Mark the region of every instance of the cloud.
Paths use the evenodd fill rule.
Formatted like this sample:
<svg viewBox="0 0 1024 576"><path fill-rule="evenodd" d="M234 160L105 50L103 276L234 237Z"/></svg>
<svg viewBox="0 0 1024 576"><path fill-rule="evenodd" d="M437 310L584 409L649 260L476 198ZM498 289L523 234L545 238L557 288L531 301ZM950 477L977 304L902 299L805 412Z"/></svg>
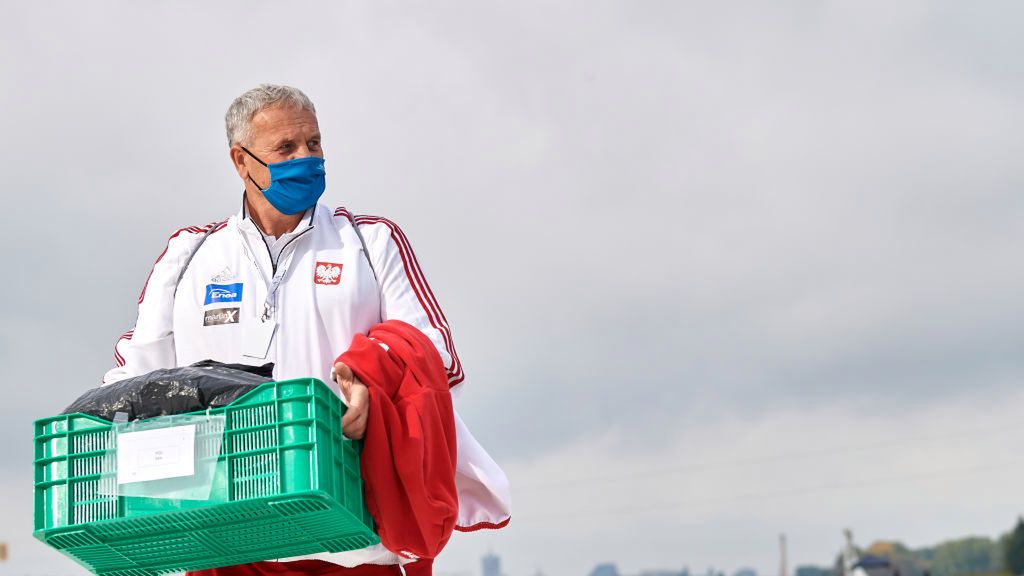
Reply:
<svg viewBox="0 0 1024 576"><path fill-rule="evenodd" d="M1013 407L1020 394L1005 398L981 398L938 405L905 405L900 416L841 404L815 406L813 411L795 406L741 418L717 414L680 420L674 431L646 440L652 445L645 451L634 450L626 432L597 431L568 446L506 462L514 490L518 529L513 538L498 540L514 573L530 573L538 564L550 573L578 570L577 558L591 561L618 560L626 574L654 567L678 567L682 562L701 572L708 564L728 569L752 564L762 573L776 573L778 533L789 535L791 561L829 565L842 542L842 528L853 528L863 545L880 538L900 539L916 547L967 534L995 536L1013 526L1015 485L1024 464L1015 451L1021 432ZM456 546L469 547L475 543L456 541ZM482 554L486 546L476 543L475 551ZM549 541L559 542L558 548L543 545Z"/></svg>
<svg viewBox="0 0 1024 576"><path fill-rule="evenodd" d="M783 445L925 434L985 420L984 412L1010 406L1023 373L1018 299L1024 284L1014 249L1022 243L1019 144L1024 118L1015 4L903 3L880 10L839 4L721 5L582 3L489 6L453 2L429 6L319 6L295 34L281 35L281 12L263 5L165 8L109 2L86 10L72 3L44 12L29 4L9 6L9 29L0 39L0 103L6 209L0 212L0 238L9 275L0 290L6 309L0 352L7 401L0 408L0 434L25 440L33 419L56 412L109 368L113 340L135 320L134 303L150 266L173 230L225 217L238 207L239 184L226 159L221 115L232 98L260 81L287 82L305 89L317 104L328 157L328 202L394 218L406 230L453 327L468 379L457 406L466 421L518 484L577 477L625 453L625 470L740 459ZM847 520L866 535L884 532L921 544L971 531L994 534L1015 514L1002 484L1006 475L966 475L884 496L855 490L800 499L710 503L645 515L642 531L617 522L516 523L505 533L456 538L441 566L469 572L487 546L514 552L508 574L534 572L534 557L553 573L583 573L598 559L617 560L631 571L677 561L663 552L678 549L692 568L753 564L770 573L777 531L790 532L794 561L828 562ZM758 492L740 470L730 477L693 475L644 485L644 497L656 502ZM517 495L524 515L584 509L587 498L628 499L617 484L556 500ZM970 466L976 454L1003 457L991 440L962 438L942 462ZM857 478L865 463L835 459L798 469L808 486L836 471ZM31 452L27 443L11 443L0 470L16 478ZM930 471L930 460L901 458L883 463L893 475ZM950 494L982 492L991 499L944 516ZM784 485L791 469L757 471L767 486ZM884 525L886 505L922 521Z"/></svg>

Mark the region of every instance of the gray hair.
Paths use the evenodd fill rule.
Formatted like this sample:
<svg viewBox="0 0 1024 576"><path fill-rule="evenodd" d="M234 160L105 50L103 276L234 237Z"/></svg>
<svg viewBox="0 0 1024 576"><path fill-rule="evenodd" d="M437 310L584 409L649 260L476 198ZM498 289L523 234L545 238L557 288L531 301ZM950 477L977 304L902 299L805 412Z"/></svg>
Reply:
<svg viewBox="0 0 1024 576"><path fill-rule="evenodd" d="M226 133L230 145L248 143L251 137L251 120L258 112L275 105L283 105L294 106L316 113L313 103L301 90L290 86L269 84L261 84L236 98L229 107L225 116Z"/></svg>

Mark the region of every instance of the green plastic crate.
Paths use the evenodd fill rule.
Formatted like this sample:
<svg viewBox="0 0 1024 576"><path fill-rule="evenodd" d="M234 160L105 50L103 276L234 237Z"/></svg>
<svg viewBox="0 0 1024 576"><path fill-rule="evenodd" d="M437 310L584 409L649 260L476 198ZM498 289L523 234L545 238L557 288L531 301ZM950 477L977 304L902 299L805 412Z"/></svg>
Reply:
<svg viewBox="0 0 1024 576"><path fill-rule="evenodd" d="M109 421L79 413L46 418L35 422L34 536L98 575L144 576L225 566L323 552L337 552L365 547L380 542L364 504L359 462L360 443L343 437L340 425L344 407L337 395L316 378L263 383L231 404L208 412L226 417L223 442L209 500L201 501L101 495L99 489L103 459L114 446L113 426Z"/></svg>

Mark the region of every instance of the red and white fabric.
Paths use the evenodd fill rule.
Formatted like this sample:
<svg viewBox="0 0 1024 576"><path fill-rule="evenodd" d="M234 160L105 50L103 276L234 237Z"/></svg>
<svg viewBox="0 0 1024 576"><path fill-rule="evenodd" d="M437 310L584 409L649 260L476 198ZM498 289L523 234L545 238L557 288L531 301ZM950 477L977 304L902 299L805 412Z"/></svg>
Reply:
<svg viewBox="0 0 1024 576"><path fill-rule="evenodd" d="M243 210L228 219L201 227L186 227L174 233L154 265L139 299L137 323L115 343L115 367L104 375L104 384L158 369L186 365L208 358L228 363L261 364L274 361L274 379L315 377L329 383L334 360L358 334L366 334L373 325L393 318L418 328L433 343L445 366L446 380L454 393L463 386L464 375L447 322L405 234L390 220L371 216L350 216L342 207L334 211L320 204L310 210L308 222L292 231L275 267L261 232ZM456 530L504 527L510 515L510 495L505 475L454 413L458 447L456 473L459 508ZM243 355L243 333L262 312L275 268L287 268L277 293L276 328L264 359ZM344 566L402 563L399 556L379 545L358 551L310 556ZM212 284L242 284L240 301L206 303L207 288ZM204 326L206 313L237 308L236 321ZM351 220L357 223L373 266L372 270Z"/></svg>
<svg viewBox="0 0 1024 576"><path fill-rule="evenodd" d="M389 320L373 327L367 336L356 335L348 350L336 360L347 365L368 386L370 398L365 440L360 456L362 476L366 483L366 505L375 522L382 544L403 556L417 561L405 569L426 576L432 573L432 562L451 537L458 515L458 500L455 482L457 451L453 406L446 373L440 357L432 342L417 328L398 320Z"/></svg>

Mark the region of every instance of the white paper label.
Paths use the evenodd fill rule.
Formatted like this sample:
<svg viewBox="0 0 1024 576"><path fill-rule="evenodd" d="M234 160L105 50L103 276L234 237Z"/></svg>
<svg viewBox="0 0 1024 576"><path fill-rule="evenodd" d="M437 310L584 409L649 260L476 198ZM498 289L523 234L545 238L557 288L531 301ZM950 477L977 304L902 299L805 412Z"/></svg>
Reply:
<svg viewBox="0 0 1024 576"><path fill-rule="evenodd" d="M276 329L276 322L272 320L264 321L254 318L243 324L242 352L244 356L260 359L265 359L267 354Z"/></svg>
<svg viewBox="0 0 1024 576"><path fill-rule="evenodd" d="M191 476L195 474L195 437L196 425L187 425L133 432L122 433L117 436L117 478L118 484Z"/></svg>

